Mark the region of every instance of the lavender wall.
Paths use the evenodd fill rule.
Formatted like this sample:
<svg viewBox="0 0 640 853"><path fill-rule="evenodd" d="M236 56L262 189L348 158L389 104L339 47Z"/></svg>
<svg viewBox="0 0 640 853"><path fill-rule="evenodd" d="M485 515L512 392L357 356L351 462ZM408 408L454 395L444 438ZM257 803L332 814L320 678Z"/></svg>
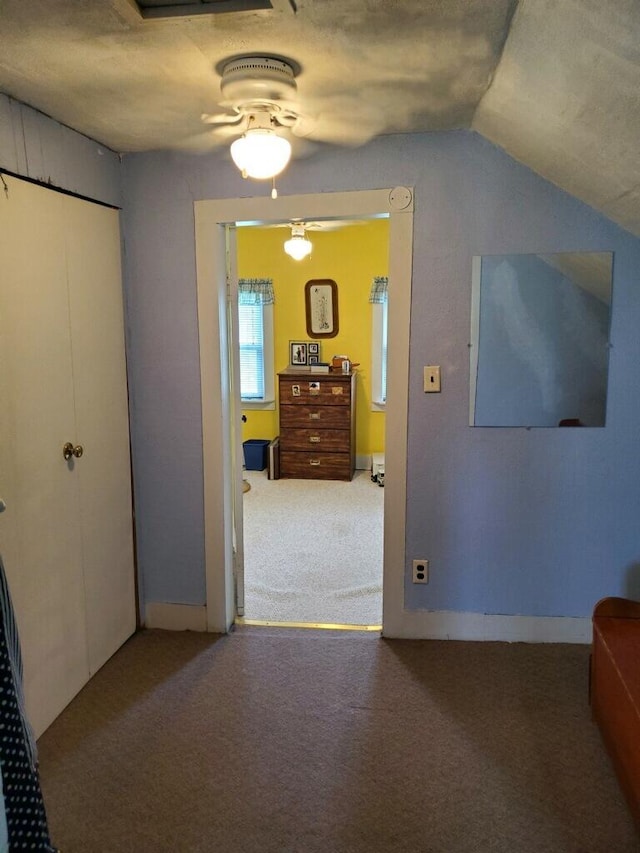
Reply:
<svg viewBox="0 0 640 853"><path fill-rule="evenodd" d="M54 121L35 110L0 93L0 168L92 199L116 206L121 204L120 161L117 154L96 142Z"/></svg>
<svg viewBox="0 0 640 853"><path fill-rule="evenodd" d="M588 615L596 599L609 594L640 595L640 459L636 437L640 420L640 385L636 377L640 356L640 241L541 179L471 132L380 138L357 152L320 149L314 157L292 164L280 181L280 193L296 194L408 185L416 187L409 424L407 566L415 556L431 559L431 581L427 587L406 584L406 607L531 615ZM0 167L117 206L124 201L125 265L137 525L143 601L204 603L202 467L193 213L193 200L266 194L269 188L243 181L223 153L193 157L164 153L126 156L122 169L116 153L0 94ZM607 427L600 430L473 429L468 426L469 336L472 255L573 250L614 250L614 286ZM441 363L444 389L440 395L423 395L422 365Z"/></svg>
<svg viewBox="0 0 640 853"><path fill-rule="evenodd" d="M406 568L415 556L432 560L429 586L405 585L407 608L538 615L586 615L602 595L640 592L640 456L636 437L640 420L640 386L635 375L640 359L640 241L543 180L473 133L456 133L383 137L356 151L320 150L314 157L292 164L280 181L280 193L297 194L410 185L415 188L415 230L410 364L408 490ZM138 547L146 601L204 603L202 464L193 213L193 200L266 194L268 187L243 181L223 153L202 157L150 152L124 158L124 207L129 354ZM472 255L525 252L547 253L580 250L614 250L614 297L607 427L599 430L479 429L468 427L471 267ZM442 365L442 394L425 396L422 389L422 365Z"/></svg>

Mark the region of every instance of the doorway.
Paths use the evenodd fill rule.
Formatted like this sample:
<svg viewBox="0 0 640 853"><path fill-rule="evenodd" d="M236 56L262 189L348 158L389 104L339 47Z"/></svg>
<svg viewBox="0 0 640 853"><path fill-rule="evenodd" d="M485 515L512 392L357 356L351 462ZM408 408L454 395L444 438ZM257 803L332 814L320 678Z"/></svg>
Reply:
<svg viewBox="0 0 640 853"><path fill-rule="evenodd" d="M395 440L386 450L385 469L386 508L384 522L383 593L383 635L400 631L404 596L407 404L408 400L408 363L413 217L413 194L407 187L383 190L284 197L274 200L260 198L208 200L195 203L196 244L203 428L207 626L210 631L227 632L235 619L234 587L235 583L234 546L239 532L234 529L234 518L238 518L238 496L242 496L242 447L237 400L233 400L227 326L227 259L233 254L230 224L286 221L303 215L316 219L336 217L371 216L384 212L389 214L389 279L393 294L389 311L389 337L393 341L388 364L388 402L387 428Z"/></svg>
<svg viewBox="0 0 640 853"><path fill-rule="evenodd" d="M244 479L251 488L244 493L243 512L244 603L238 599L238 610L244 622L356 626L380 626L382 621L382 575L384 490L370 480L371 453L384 451L385 406L373 402L374 340L382 350L382 324L372 322L386 305L371 305L372 287L378 299L381 283L388 276L389 214L368 218L312 221L305 217L305 233L312 250L302 261L290 257L283 248L292 231L289 222L236 228L239 330L231 345L240 349L242 413L245 465ZM304 364L296 366L295 379L303 382L302 401L308 381L348 393L330 399L350 402L333 410L330 429L321 412L290 407L291 386L277 378L292 362L291 341L304 342ZM314 335L307 324L305 283L311 279L332 280L334 291L335 327L331 336ZM313 362L327 363L340 352L355 364L351 383L333 373L326 375ZM293 443L297 452L283 454L282 479L267 478L267 470L255 470ZM263 444L280 436L279 446L268 449ZM281 414L289 425L283 432ZM298 470L289 469L295 457ZM321 398L313 395L311 406Z"/></svg>

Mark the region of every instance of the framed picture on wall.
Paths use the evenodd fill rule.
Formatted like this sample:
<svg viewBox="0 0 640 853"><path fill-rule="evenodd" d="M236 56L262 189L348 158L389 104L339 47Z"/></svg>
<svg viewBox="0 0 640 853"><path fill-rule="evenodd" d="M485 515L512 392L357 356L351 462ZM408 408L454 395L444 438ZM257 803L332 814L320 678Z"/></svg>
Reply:
<svg viewBox="0 0 640 853"><path fill-rule="evenodd" d="M315 279L307 282L305 286L305 302L307 335L312 338L329 338L338 335L338 294L336 281L327 279Z"/></svg>
<svg viewBox="0 0 640 853"><path fill-rule="evenodd" d="M318 342L309 342L308 345L308 353L311 362L311 356L317 356L319 360L319 346L320 346Z"/></svg>
<svg viewBox="0 0 640 853"><path fill-rule="evenodd" d="M308 358L309 365L316 364L320 363L319 362L319 357L316 355L309 355Z"/></svg>
<svg viewBox="0 0 640 853"><path fill-rule="evenodd" d="M304 366L308 364L307 344L306 342L302 342L290 341L290 366Z"/></svg>

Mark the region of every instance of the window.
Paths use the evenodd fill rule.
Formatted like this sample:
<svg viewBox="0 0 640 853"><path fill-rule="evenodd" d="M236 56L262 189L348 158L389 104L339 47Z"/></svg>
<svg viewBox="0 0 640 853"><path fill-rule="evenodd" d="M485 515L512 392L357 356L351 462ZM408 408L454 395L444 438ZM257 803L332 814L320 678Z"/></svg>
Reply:
<svg viewBox="0 0 640 853"><path fill-rule="evenodd" d="M271 279L240 279L238 285L238 329L240 364L240 390L243 406L247 408L275 408L273 345L273 289Z"/></svg>
<svg viewBox="0 0 640 853"><path fill-rule="evenodd" d="M247 400L262 400L264 396L264 337L263 308L262 303L250 305L239 304L240 373L241 377L241 398Z"/></svg>
<svg viewBox="0 0 640 853"><path fill-rule="evenodd" d="M387 381L387 332L388 300L388 277L376 277L374 279L369 300L372 304L372 410L379 410L384 409L386 403Z"/></svg>

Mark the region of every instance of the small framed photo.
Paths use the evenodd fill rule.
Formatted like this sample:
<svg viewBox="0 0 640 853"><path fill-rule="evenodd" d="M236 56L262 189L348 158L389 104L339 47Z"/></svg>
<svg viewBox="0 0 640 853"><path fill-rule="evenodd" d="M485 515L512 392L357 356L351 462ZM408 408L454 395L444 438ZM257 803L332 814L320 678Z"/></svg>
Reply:
<svg viewBox="0 0 640 853"><path fill-rule="evenodd" d="M307 343L305 342L290 341L290 364L293 366L304 366L308 364Z"/></svg>
<svg viewBox="0 0 640 853"><path fill-rule="evenodd" d="M313 355L309 354L308 359L309 365L316 364L320 363L319 362L319 356L317 355Z"/></svg>
<svg viewBox="0 0 640 853"><path fill-rule="evenodd" d="M316 356L316 363L319 359L319 343L315 342L308 342L308 353L309 357ZM311 357L310 362L311 364Z"/></svg>

